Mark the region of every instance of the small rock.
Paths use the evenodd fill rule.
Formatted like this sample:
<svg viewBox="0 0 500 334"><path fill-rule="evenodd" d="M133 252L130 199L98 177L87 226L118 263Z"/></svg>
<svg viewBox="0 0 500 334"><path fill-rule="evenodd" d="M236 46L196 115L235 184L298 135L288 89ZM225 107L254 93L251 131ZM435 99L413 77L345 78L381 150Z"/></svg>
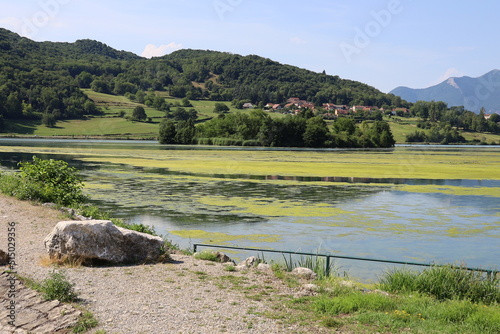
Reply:
<svg viewBox="0 0 500 334"><path fill-rule="evenodd" d="M6 253L2 250L0 250L0 265L5 265L9 264L10 260L10 259L7 253Z"/></svg>
<svg viewBox="0 0 500 334"><path fill-rule="evenodd" d="M347 281L343 280L339 282L339 285L346 287L352 288L356 285L353 282L349 281Z"/></svg>
<svg viewBox="0 0 500 334"><path fill-rule="evenodd" d="M271 265L264 263L259 263L257 266L257 270L266 271L270 271L272 270Z"/></svg>
<svg viewBox="0 0 500 334"><path fill-rule="evenodd" d="M386 296L390 296L390 292L389 294L388 292L377 289L373 290L372 290L368 293L374 293Z"/></svg>
<svg viewBox="0 0 500 334"><path fill-rule="evenodd" d="M248 270L248 267L246 265L242 265L240 264L236 266L235 265L235 270L238 271L243 271Z"/></svg>
<svg viewBox="0 0 500 334"><path fill-rule="evenodd" d="M291 273L296 276L306 279L315 279L317 276L316 272L315 274L311 269L300 267L296 267L298 268L293 269Z"/></svg>
<svg viewBox="0 0 500 334"><path fill-rule="evenodd" d="M217 252L216 255L218 262L224 263L228 263L229 262L234 264L234 261L230 259L227 255L221 252Z"/></svg>
<svg viewBox="0 0 500 334"><path fill-rule="evenodd" d="M320 287L315 284L304 284L303 287L303 289L309 291L314 292L318 292Z"/></svg>
<svg viewBox="0 0 500 334"><path fill-rule="evenodd" d="M259 262L258 258L254 256L248 258L239 264L237 265L239 266L246 267L248 268L256 266Z"/></svg>

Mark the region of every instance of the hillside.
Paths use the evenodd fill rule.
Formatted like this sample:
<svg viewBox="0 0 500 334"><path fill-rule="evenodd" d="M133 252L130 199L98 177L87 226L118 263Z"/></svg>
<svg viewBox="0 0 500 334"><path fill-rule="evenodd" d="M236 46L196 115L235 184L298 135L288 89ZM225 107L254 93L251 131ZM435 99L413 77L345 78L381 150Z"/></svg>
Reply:
<svg viewBox="0 0 500 334"><path fill-rule="evenodd" d="M6 119L40 119L44 116L58 120L81 118L86 115L99 114L98 107L80 90L89 88L100 93L129 96L150 91L164 91L171 96L180 98L187 97L191 100L202 99L220 101L245 100L258 105L269 103L282 103L292 96L318 104L330 102L340 104L407 106L406 102L397 97L383 93L372 87L361 83L278 63L255 55L243 56L223 52L194 50L181 50L166 56L152 59L146 59L125 51L118 51L100 42L89 40L79 40L73 43L35 42L4 29L0 29L0 114Z"/></svg>
<svg viewBox="0 0 500 334"><path fill-rule="evenodd" d="M463 106L468 110L478 113L483 106L488 114L489 113L500 111L500 70L493 70L478 78L472 78L467 76L456 78L457 77L450 78L437 85L423 89L414 89L406 87L399 87L391 91L392 94L399 96L403 99L413 103L417 101L442 101L448 104L448 106Z"/></svg>

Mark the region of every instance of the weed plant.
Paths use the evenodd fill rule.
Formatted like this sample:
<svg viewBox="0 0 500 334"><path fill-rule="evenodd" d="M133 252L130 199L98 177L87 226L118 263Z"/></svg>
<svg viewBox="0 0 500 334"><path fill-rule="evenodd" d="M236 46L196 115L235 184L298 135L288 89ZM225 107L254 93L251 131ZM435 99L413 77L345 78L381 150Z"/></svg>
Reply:
<svg viewBox="0 0 500 334"><path fill-rule="evenodd" d="M204 250L200 252L194 254L194 258L196 259L210 261L215 262L219 262L219 258L217 257L217 253L208 250Z"/></svg>
<svg viewBox="0 0 500 334"><path fill-rule="evenodd" d="M40 291L46 300L58 300L61 302L73 302L77 300L77 295L74 289L74 285L67 280L65 274L59 271L53 271L49 274L49 278L44 280L39 284L35 286L36 290Z"/></svg>
<svg viewBox="0 0 500 334"><path fill-rule="evenodd" d="M481 302L487 304L500 303L500 280L494 277L486 277L483 273L475 271L470 271L463 268L450 266L435 266L420 272L407 269L397 269L387 272L380 281L380 289L390 292L412 293L415 292L431 295L439 300L454 299L462 299L469 300L476 303Z"/></svg>
<svg viewBox="0 0 500 334"><path fill-rule="evenodd" d="M99 324L97 320L92 313L88 312L84 312L73 329L73 333L82 333L86 332L95 327Z"/></svg>

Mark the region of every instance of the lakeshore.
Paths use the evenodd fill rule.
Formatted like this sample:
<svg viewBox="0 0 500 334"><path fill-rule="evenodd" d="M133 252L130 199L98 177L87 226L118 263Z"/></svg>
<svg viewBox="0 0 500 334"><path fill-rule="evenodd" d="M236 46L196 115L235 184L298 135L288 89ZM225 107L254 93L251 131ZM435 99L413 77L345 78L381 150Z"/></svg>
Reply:
<svg viewBox="0 0 500 334"><path fill-rule="evenodd" d="M295 325L286 325L262 315L276 307L277 296L292 296L302 291L301 287L292 289L274 277L272 273L241 272L227 272L221 264L198 260L186 255L172 254L173 263L148 265L63 268L81 298L83 307L92 312L99 322L99 326L89 333L94 333L100 329L109 333L256 333L295 333L299 332L318 333L329 332L325 329L317 328L314 323L309 326ZM17 273L41 281L52 271L54 267L43 265L46 254L43 244L43 239L52 229L58 221L67 220L59 211L27 202L0 195L0 227L6 230L8 222L15 221L17 229L16 249L17 261ZM262 291L272 291L266 298L248 298L248 294L257 295ZM5 249L5 241L3 237L0 244L0 249Z"/></svg>

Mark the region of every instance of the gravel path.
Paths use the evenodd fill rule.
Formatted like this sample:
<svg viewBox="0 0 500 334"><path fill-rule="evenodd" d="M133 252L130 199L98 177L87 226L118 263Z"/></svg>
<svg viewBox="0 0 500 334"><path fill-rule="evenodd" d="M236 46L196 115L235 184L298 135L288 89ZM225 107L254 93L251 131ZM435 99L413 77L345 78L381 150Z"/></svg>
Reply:
<svg viewBox="0 0 500 334"><path fill-rule="evenodd" d="M271 273L262 273L251 270L247 272L228 272L223 265L197 260L190 256L173 254L174 263L131 266L65 268L69 280L73 283L85 307L93 313L99 321L100 326L92 331L104 330L108 333L288 333L307 333L323 331L315 325L310 328L285 325L262 314L279 306L280 296L294 294L301 291L291 289ZM45 279L52 268L42 265L45 254L43 239L52 229L58 221L67 220L59 211L20 201L0 195L0 249L5 249L6 243L7 224L12 221L16 222L16 243L17 271L21 274L39 280Z"/></svg>

